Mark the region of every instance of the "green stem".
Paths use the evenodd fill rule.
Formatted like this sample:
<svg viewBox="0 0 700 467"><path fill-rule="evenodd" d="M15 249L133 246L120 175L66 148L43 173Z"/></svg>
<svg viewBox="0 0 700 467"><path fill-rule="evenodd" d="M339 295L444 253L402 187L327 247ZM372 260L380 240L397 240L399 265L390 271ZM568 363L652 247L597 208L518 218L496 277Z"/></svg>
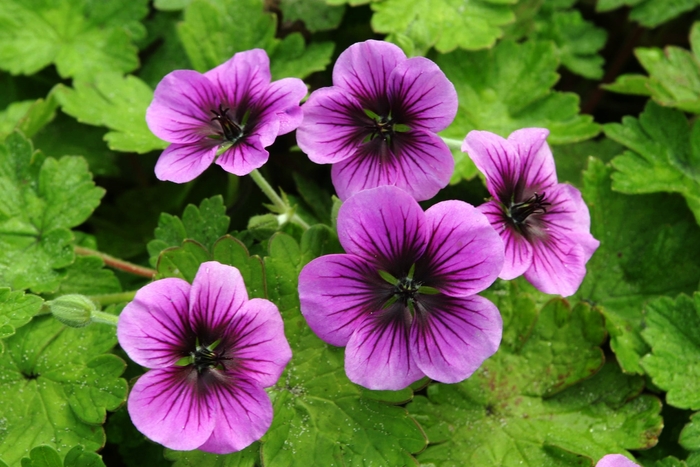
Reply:
<svg viewBox="0 0 700 467"><path fill-rule="evenodd" d="M135 290L133 291L129 291L117 293L109 294L96 295L88 296L89 299L99 306L107 306L107 305L124 303L132 301L137 291Z"/></svg>
<svg viewBox="0 0 700 467"><path fill-rule="evenodd" d="M118 321L119 317L111 314L99 311L93 311L91 314L91 321L94 323L100 323L109 324L117 326Z"/></svg>
<svg viewBox="0 0 700 467"><path fill-rule="evenodd" d="M276 192L262 175L256 168L249 174L253 180L270 200L276 208L277 208L282 212L288 211L289 207L284 201Z"/></svg>
<svg viewBox="0 0 700 467"><path fill-rule="evenodd" d="M254 169L250 174L251 177L261 190L273 204L281 214L283 222L287 220L297 224L305 230L310 228L309 224L299 217L288 204L277 193L258 170Z"/></svg>
<svg viewBox="0 0 700 467"><path fill-rule="evenodd" d="M82 256L96 256L101 258L107 266L132 274L152 279L158 271L141 266L119 259L98 251L82 247L76 246L74 249L75 253Z"/></svg>
<svg viewBox="0 0 700 467"><path fill-rule="evenodd" d="M463 140L452 139L452 138L441 137L441 138L447 145L451 150L461 150L462 144L463 144Z"/></svg>

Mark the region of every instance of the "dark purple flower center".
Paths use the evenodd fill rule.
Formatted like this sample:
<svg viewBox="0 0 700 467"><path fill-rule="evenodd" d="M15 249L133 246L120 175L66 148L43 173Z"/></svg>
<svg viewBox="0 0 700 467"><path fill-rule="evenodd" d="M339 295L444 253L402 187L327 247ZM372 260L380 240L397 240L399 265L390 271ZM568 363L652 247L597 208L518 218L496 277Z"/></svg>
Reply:
<svg viewBox="0 0 700 467"><path fill-rule="evenodd" d="M228 142L234 143L242 137L244 132L244 124L239 125L238 123L233 120L229 114L229 108L224 108L221 103L217 111L212 109L211 111L214 116L210 121L217 121L221 127L221 131L217 134Z"/></svg>
<svg viewBox="0 0 700 467"><path fill-rule="evenodd" d="M224 356L223 350L214 345L206 346L198 345L194 351L190 353L190 358L193 365L200 374L210 369L218 368L219 369L225 369L224 361L231 360L231 359Z"/></svg>
<svg viewBox="0 0 700 467"><path fill-rule="evenodd" d="M547 212L547 206L551 206L551 203L545 201L545 193L540 194L536 193L524 202L513 204L507 209L507 214L513 221L516 225L523 224L530 215L537 214L543 214Z"/></svg>
<svg viewBox="0 0 700 467"><path fill-rule="evenodd" d="M414 276L415 264L406 276L396 279L390 274L384 271L379 271L379 275L392 286L387 291L386 300L384 303L383 308L387 309L395 304L400 304L413 315L416 307L422 295L432 295L439 293L437 289L423 285L423 281L417 280Z"/></svg>
<svg viewBox="0 0 700 467"><path fill-rule="evenodd" d="M385 143L390 144L393 136L398 132L405 132L410 129L407 125L399 123L390 113L385 115L380 115L368 109L363 109L364 114L371 120L365 127L368 132L365 138L364 142L369 142L379 138Z"/></svg>
<svg viewBox="0 0 700 467"><path fill-rule="evenodd" d="M412 308L417 298L422 283L408 277L404 277L397 282L394 286L394 297L405 306Z"/></svg>

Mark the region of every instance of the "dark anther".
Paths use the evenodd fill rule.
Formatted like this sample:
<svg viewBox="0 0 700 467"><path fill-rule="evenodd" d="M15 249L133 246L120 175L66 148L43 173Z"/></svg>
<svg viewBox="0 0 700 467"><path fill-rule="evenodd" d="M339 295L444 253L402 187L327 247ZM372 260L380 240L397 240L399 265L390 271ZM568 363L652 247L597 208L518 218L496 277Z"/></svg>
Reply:
<svg viewBox="0 0 700 467"><path fill-rule="evenodd" d="M232 120L228 114L229 108L224 108L220 103L218 112L212 109L211 112L215 115L210 121L218 121L222 130L221 135L226 141L235 142L243 135L243 128L238 124Z"/></svg>
<svg viewBox="0 0 700 467"><path fill-rule="evenodd" d="M512 205L509 209L509 214L510 216L516 224L522 224L531 214L543 214L547 212L547 208L546 207L551 205L551 203L545 201L545 193L540 194L536 193L526 201Z"/></svg>
<svg viewBox="0 0 700 467"><path fill-rule="evenodd" d="M389 140L394 133L394 122L391 118L385 117L381 117L374 120L374 125L371 127L372 131L369 137L369 140L372 140L379 136L385 142Z"/></svg>
<svg viewBox="0 0 700 467"><path fill-rule="evenodd" d="M215 351L204 346L199 346L191 355L193 359L193 363L198 372L201 373L208 369L219 367L223 367L223 360L230 360L219 355Z"/></svg>
<svg viewBox="0 0 700 467"><path fill-rule="evenodd" d="M399 280L397 284L394 287L394 294L398 300L406 306L415 302L415 300L421 285L421 283L407 277Z"/></svg>

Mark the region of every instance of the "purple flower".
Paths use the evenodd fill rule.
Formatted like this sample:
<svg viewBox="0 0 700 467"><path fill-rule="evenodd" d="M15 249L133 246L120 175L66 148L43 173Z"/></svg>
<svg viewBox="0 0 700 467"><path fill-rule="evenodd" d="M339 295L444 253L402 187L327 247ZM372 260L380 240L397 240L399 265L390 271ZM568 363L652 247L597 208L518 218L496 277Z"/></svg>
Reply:
<svg viewBox="0 0 700 467"><path fill-rule="evenodd" d="M454 160L448 147L435 133L444 129L452 122L456 114L458 102L455 88L435 63L422 57L408 58L397 46L384 42L371 40L352 45L339 56L333 71L333 86L314 91L304 105L304 119L297 132L297 143L313 162L333 164L331 172L333 182L339 197L343 200L362 190L385 185L395 185L405 190L418 200L429 199L448 183L454 168Z"/></svg>
<svg viewBox="0 0 700 467"><path fill-rule="evenodd" d="M160 179L181 183L193 180L215 160L225 170L236 175L246 175L266 162L269 155L265 148L271 145L279 135L291 132L299 125L303 117L299 102L308 92L303 82L295 78L287 78L270 83L269 58L264 50L254 49L235 54L230 60L204 74L191 70L177 70L166 75L156 88L153 100L146 113L146 120L151 131L160 138L172 143L161 155L155 167L156 176Z"/></svg>
<svg viewBox="0 0 700 467"><path fill-rule="evenodd" d="M505 246L505 263L499 277L510 280L523 274L537 288L546 293L568 296L574 294L580 285L586 273L585 265L600 244L590 233L590 215L579 191L570 185L557 183L554 160L546 139L549 133L547 129L528 128L514 131L507 139L486 131L470 131L462 146L462 150L467 152L478 168L485 175L488 191L495 198L477 208L485 214L503 239Z"/></svg>
<svg viewBox="0 0 700 467"><path fill-rule="evenodd" d="M387 186L363 191L348 199L340 209L337 222L339 239L347 254L332 254L315 259L304 267L299 278L299 292L302 313L311 328L321 339L335 346L346 346L345 369L350 380L371 389L398 390L425 376L446 383L458 382L470 376L499 347L503 322L498 310L489 300L474 295L494 282L503 264L503 243L482 213L470 205L459 201L447 201L436 204L424 212L412 197L399 188Z"/></svg>
<svg viewBox="0 0 700 467"><path fill-rule="evenodd" d="M610 454L603 457L596 465L596 467L639 467L639 465L633 462L626 457L622 455L618 454Z"/></svg>
<svg viewBox="0 0 700 467"><path fill-rule="evenodd" d="M241 450L260 438L270 426L272 419L272 405L264 388L274 385L291 357L291 350L284 336L282 319L275 305L264 299L249 300L242 277L237 269L217 262L206 262L201 265L192 284L177 278L162 279L149 284L138 291L133 301L125 307L119 319L117 332L119 343L133 361L149 369L134 385L128 398L128 410L135 427L149 438L171 449L180 450L198 449L219 454Z"/></svg>

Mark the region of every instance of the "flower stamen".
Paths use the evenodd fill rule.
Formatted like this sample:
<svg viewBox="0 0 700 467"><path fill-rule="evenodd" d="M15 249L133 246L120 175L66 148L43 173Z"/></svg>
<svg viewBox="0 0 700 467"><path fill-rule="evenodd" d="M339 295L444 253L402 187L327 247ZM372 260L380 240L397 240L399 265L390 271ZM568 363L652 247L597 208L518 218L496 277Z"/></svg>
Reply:
<svg viewBox="0 0 700 467"><path fill-rule="evenodd" d="M522 224L530 216L534 214L543 214L547 212L547 206L551 206L551 203L545 201L545 197L546 193L539 194L535 192L529 199L523 202L511 205L507 212L508 216L512 219L515 224Z"/></svg>
<svg viewBox="0 0 700 467"><path fill-rule="evenodd" d="M229 108L224 109L222 104L219 104L218 112L215 110L210 110L214 116L210 121L218 121L222 130L219 134L221 136L227 141L234 143L243 136L243 127L235 122L228 114Z"/></svg>
<svg viewBox="0 0 700 467"><path fill-rule="evenodd" d="M190 353L190 358L198 373L200 374L206 370L216 368L225 369L225 368L222 362L226 360L230 360L230 358L226 358L216 353L213 349L214 345L210 346L206 346L198 345L196 350Z"/></svg>

